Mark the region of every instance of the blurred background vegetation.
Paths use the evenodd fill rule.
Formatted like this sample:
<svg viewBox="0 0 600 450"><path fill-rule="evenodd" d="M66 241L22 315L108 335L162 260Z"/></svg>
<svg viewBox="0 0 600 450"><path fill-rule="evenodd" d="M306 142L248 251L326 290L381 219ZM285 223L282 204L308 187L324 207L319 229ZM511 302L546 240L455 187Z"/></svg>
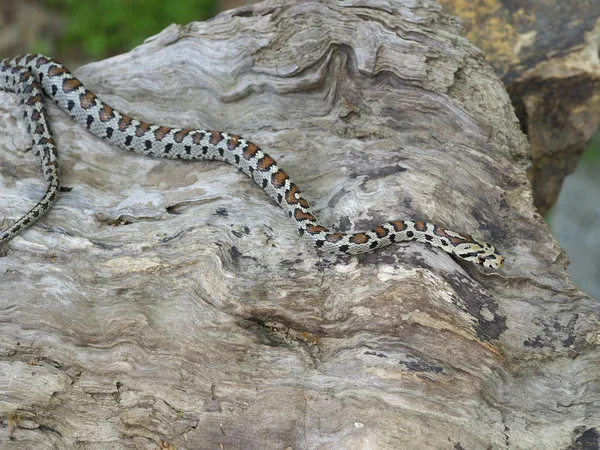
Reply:
<svg viewBox="0 0 600 450"><path fill-rule="evenodd" d="M193 21L203 21L217 14L218 5L216 0L167 1L163 0L101 0L90 1L74 0L46 0L45 6L63 16L65 23L63 34L55 43L57 52L62 53L75 51L87 57L100 58L107 55L127 51L143 42L146 38L159 32L172 23L183 24ZM41 40L34 43L33 51L42 53L46 52L47 41Z"/></svg>
<svg viewBox="0 0 600 450"><path fill-rule="evenodd" d="M582 164L591 165L600 165L600 129L596 133L592 139L590 143L589 149L583 154L581 162Z"/></svg>
<svg viewBox="0 0 600 450"><path fill-rule="evenodd" d="M83 63L104 58L130 50L173 23L180 24L207 20L221 11L256 2L256 0L183 0L171 2L159 0L0 0L0 59L28 52L44 53L55 57L73 70ZM560 245L566 250L572 261L569 271L574 282L595 298L600 299L600 238L597 231L600 226L600 133L596 133L575 174L567 178L556 206L545 217Z"/></svg>
<svg viewBox="0 0 600 450"><path fill-rule="evenodd" d="M140 44L147 38L158 33L171 24L185 24L196 21L203 21L215 16L218 12L252 3L257 0L181 0L172 2L160 0L0 0L0 58L27 52L50 54L73 69L86 62L103 58L127 51Z"/></svg>

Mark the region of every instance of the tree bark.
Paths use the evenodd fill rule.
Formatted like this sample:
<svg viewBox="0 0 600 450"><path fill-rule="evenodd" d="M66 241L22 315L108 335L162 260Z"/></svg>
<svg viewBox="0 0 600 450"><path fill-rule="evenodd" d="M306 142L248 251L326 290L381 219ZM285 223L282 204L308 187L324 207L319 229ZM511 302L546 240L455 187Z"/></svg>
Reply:
<svg viewBox="0 0 600 450"><path fill-rule="evenodd" d="M464 20L466 36L484 51L488 60L505 84L522 127L529 139L532 156L531 176L535 203L541 214L545 214L556 202L565 177L574 171L583 152L588 148L590 141L600 122L600 2L596 0L530 0L523 2L504 0L492 2L440 0L444 7Z"/></svg>
<svg viewBox="0 0 600 450"><path fill-rule="evenodd" d="M9 243L0 266L0 443L11 448L344 449L562 449L597 448L600 421L598 304L573 287L565 271L566 258L535 209L527 174L529 150L503 86L479 50L460 35L459 24L432 1L267 2L227 12L208 22L169 27L129 53L82 67L75 74L105 102L138 118L170 126L205 127L241 134L269 151L303 191L323 223L341 229L364 229L395 218L422 218L493 242L508 259L499 272L455 261L448 254L415 242L402 243L356 259L319 254L296 234L295 226L262 190L227 164L202 161L190 163L137 156L106 145L49 103L52 124L59 146L64 190L56 206L38 224ZM44 190L34 154L23 153L28 141L14 95L0 92L0 207L6 224L22 215Z"/></svg>

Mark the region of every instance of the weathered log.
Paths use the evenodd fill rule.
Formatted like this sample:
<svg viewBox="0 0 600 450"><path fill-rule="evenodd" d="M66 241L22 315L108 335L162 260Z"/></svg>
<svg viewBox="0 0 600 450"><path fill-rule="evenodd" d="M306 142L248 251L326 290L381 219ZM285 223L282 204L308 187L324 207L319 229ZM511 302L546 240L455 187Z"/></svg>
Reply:
<svg viewBox="0 0 600 450"><path fill-rule="evenodd" d="M444 7L464 20L466 36L484 51L488 60L505 84L522 127L529 139L532 156L531 176L535 203L540 213L545 214L555 203L565 177L573 172L583 152L588 148L590 141L600 122L600 57L598 51L600 43L600 2L596 0L578 0L565 2L561 0L531 0L525 3L511 1L487 2L440 0Z"/></svg>
<svg viewBox="0 0 600 450"><path fill-rule="evenodd" d="M357 259L320 255L298 236L292 222L246 177L225 164L154 159L123 152L95 138L50 104L49 108L60 151L64 193L42 222L10 242L0 263L0 444L16 449L74 448L281 449L402 449L578 449L599 439L598 304L573 287L564 269L566 258L535 210L527 177L528 147L503 86L478 49L461 36L456 22L431 1L341 2L267 2L224 13L210 22L170 27L131 52L79 68L77 74L88 87L118 109L149 121L175 126L215 128L241 134L267 149L302 189L323 222L341 229L363 229L393 218L423 218L494 242L508 258L504 269L493 271L453 260L448 254L417 243L402 243ZM14 95L0 92L0 207L4 226L26 211L44 190L34 154L22 153L29 143Z"/></svg>

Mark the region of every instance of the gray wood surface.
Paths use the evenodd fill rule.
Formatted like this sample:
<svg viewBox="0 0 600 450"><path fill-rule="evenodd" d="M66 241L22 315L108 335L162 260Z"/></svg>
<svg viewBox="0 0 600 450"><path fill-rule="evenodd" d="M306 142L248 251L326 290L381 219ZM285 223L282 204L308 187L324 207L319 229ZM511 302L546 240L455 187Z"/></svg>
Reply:
<svg viewBox="0 0 600 450"><path fill-rule="evenodd" d="M458 23L431 1L267 2L226 13L209 22L170 27L129 53L82 67L75 73L106 102L131 115L164 125L213 128L240 134L269 151L303 191L323 223L342 229L362 229L395 218L421 218L489 240L508 258L500 272L457 262L445 253L417 243L402 243L357 259L320 255L297 235L293 222L250 180L226 164L211 162L188 163L142 157L108 146L49 104L60 153L63 185L69 188L42 222L8 244L0 261L0 447L19 449L158 449L577 449L599 437L598 305L571 285L564 269L566 257L535 210L527 174L529 151L502 84L476 48L460 35ZM35 203L43 188L35 155L25 152L28 141L13 95L0 92L0 218L6 226Z"/></svg>

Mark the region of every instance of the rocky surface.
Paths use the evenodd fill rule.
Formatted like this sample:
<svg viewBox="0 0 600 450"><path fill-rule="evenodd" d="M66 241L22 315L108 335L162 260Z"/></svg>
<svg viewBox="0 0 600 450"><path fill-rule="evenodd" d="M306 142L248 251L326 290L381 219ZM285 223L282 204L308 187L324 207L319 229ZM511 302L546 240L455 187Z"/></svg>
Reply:
<svg viewBox="0 0 600 450"><path fill-rule="evenodd" d="M447 10L459 16L465 25L465 35L485 52L487 59L505 83L523 130L529 138L532 155L531 177L536 207L543 214L549 211L556 201L566 176L573 173L600 122L600 3L596 0L577 0L566 2L559 0L530 0L526 2L503 0L492 2L480 2L473 0L440 0Z"/></svg>

